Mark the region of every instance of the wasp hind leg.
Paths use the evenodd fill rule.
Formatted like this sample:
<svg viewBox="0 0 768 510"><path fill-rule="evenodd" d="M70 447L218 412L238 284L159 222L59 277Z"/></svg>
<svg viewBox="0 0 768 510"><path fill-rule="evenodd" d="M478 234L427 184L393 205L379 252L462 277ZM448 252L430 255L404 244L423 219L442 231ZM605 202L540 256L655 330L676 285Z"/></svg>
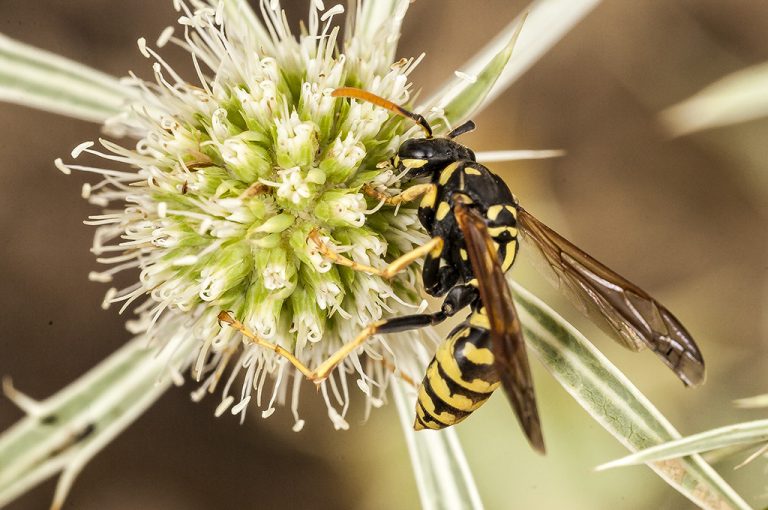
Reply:
<svg viewBox="0 0 768 510"><path fill-rule="evenodd" d="M219 320L239 331L257 345L268 349L285 358L291 363L306 377L314 382L319 383L326 379L337 365L345 358L374 335L402 332L439 324L473 302L477 297L477 288L467 285L453 287L448 293L439 311L429 314L416 314L403 316L377 321L363 329L354 339L345 344L329 357L314 370L310 369L283 347L266 341L251 331L244 325L232 317L229 312L223 311L218 316Z"/></svg>
<svg viewBox="0 0 768 510"><path fill-rule="evenodd" d="M227 312L220 312L219 320L231 326L257 345L272 351L285 358L292 364L308 379L317 384L322 383L343 360L374 335L401 332L417 329L440 323L453 313L442 310L431 314L419 314L403 316L374 322L365 328L352 340L345 344L329 357L314 370L310 369L290 352L281 346L268 342L261 338L239 321L235 319Z"/></svg>
<svg viewBox="0 0 768 510"><path fill-rule="evenodd" d="M343 346L326 360L315 370L314 375L320 380L326 378L335 367L348 355L374 335L394 333L418 329L439 324L476 300L478 295L476 288L467 285L453 287L448 293L439 311L431 314L418 314L396 317L376 322L368 326L354 339Z"/></svg>

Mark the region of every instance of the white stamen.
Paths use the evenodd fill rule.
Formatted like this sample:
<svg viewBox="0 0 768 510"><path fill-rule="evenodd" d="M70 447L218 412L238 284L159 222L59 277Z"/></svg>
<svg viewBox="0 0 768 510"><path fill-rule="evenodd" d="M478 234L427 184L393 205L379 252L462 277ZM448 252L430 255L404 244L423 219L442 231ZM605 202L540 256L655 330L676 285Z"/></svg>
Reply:
<svg viewBox="0 0 768 510"><path fill-rule="evenodd" d="M85 150L93 146L95 142L91 141L86 141L78 145L71 151L71 155L74 159L78 158L81 153Z"/></svg>
<svg viewBox="0 0 768 510"><path fill-rule="evenodd" d="M161 33L156 41L156 46L159 48L163 48L172 37L175 29L176 28L172 26L167 26Z"/></svg>
<svg viewBox="0 0 768 510"><path fill-rule="evenodd" d="M344 6L340 4L337 4L330 9L325 12L319 19L323 22L338 14L342 14L344 11Z"/></svg>
<svg viewBox="0 0 768 510"><path fill-rule="evenodd" d="M200 257L193 255L188 255L186 256L180 257L173 260L172 264L177 267L184 266L189 266L193 265L197 263Z"/></svg>
<svg viewBox="0 0 768 510"><path fill-rule="evenodd" d="M357 379L357 384L361 391L365 394L370 397L371 393L370 386L367 384L361 379Z"/></svg>
<svg viewBox="0 0 768 510"><path fill-rule="evenodd" d="M232 404L234 401L234 397L230 395L226 396L216 408L214 412L215 417L219 417L223 415Z"/></svg>
<svg viewBox="0 0 768 510"><path fill-rule="evenodd" d="M234 406L231 410L231 414L236 415L243 411L251 400L251 397L252 396L248 395L244 398Z"/></svg>
<svg viewBox="0 0 768 510"><path fill-rule="evenodd" d="M110 274L92 271L88 275L88 279L95 282L106 283L110 282L114 279Z"/></svg>
<svg viewBox="0 0 768 510"><path fill-rule="evenodd" d="M111 303L113 298L117 295L118 291L116 288L112 287L106 293L101 305L101 308L105 310L108 309Z"/></svg>
<svg viewBox="0 0 768 510"><path fill-rule="evenodd" d="M147 45L146 40L144 37L140 37L137 41L138 48L142 55L146 58L150 58L151 56L147 49Z"/></svg>
<svg viewBox="0 0 768 510"><path fill-rule="evenodd" d="M55 166L63 173L66 175L70 175L71 174L71 170L68 166L64 164L61 158L56 158L54 161Z"/></svg>

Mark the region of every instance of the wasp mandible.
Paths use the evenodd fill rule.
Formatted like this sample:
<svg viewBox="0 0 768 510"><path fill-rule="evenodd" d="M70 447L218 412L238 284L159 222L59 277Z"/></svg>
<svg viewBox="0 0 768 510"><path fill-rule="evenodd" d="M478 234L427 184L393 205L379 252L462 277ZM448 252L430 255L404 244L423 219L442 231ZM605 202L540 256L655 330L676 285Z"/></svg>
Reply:
<svg viewBox="0 0 768 510"><path fill-rule="evenodd" d="M597 261L524 210L502 179L476 160L474 152L454 139L476 127L469 120L443 137L434 137L428 121L422 116L364 90L346 87L335 90L332 95L370 102L414 121L424 130L426 137L404 140L392 162L408 181L419 181L393 197L366 186L365 193L393 206L421 198L417 216L431 238L427 243L380 269L361 265L332 251L323 244L317 231L310 235L323 255L335 263L388 278L418 259L424 258L422 274L425 291L435 297L444 297L440 311L397 317L375 322L312 371L283 348L260 339L224 311L219 317L257 343L289 359L308 379L322 382L343 359L373 335L399 332L438 324L468 307L471 312L437 349L418 390L415 429L440 429L459 423L485 402L496 388L502 386L533 449L544 453L544 442L523 335L505 275L515 261L520 240L553 271L562 291L589 317L623 345L637 352L649 346L685 385L698 385L704 380L704 359L690 334L667 309L641 289Z"/></svg>

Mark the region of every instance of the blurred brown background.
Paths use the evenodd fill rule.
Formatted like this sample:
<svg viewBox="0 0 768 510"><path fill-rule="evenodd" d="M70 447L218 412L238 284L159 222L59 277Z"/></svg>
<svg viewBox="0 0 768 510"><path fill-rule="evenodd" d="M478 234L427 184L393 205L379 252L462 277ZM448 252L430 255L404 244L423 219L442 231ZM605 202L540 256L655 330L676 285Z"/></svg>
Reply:
<svg viewBox="0 0 768 510"><path fill-rule="evenodd" d="M723 75L768 59L768 4L759 0L656 0L640 1L607 0L477 120L480 129L464 140L477 149L563 148L568 156L554 161L494 165L528 209L591 253L659 297L693 331L709 364L708 382L702 389L686 390L651 354L628 354L579 320L578 325L638 384L683 433L766 416L766 412L738 411L730 400L768 391L768 337L767 188L754 185L751 176L764 174L768 155L768 121L759 121L672 140L664 135L655 115ZM187 388L173 390L84 470L71 493L67 509L415 508L419 501L394 406L375 412L366 424L355 423L349 432L333 432L322 405L304 393L305 431L295 435L287 410L263 421L254 412L243 427L233 417L213 418L214 398L193 405ZM100 361L129 338L114 310L99 310L105 287L85 279L96 264L89 252L92 230L81 221L96 210L80 199L81 175L63 176L51 163L82 141L97 136L96 126L20 107L0 103L0 235L0 374L12 374L17 387L35 397L45 398ZM644 467L595 474L593 466L623 454L623 449L583 412L534 361L549 454L542 459L529 451L505 402L498 396L459 429L487 508L685 509L689 504ZM134 42L141 35L151 40L176 17L169 2L138 0L130 2L0 0L0 32L120 76L133 69L147 77L150 73ZM427 57L413 77L417 85L431 91L521 10L525 1L417 0L406 19L400 57L427 51ZM768 478L763 460L733 473L734 458L719 464L720 471L754 506L765 507ZM522 263L517 276L571 319L577 316ZM50 481L7 507L14 510L47 508L54 488ZM7 400L0 400L0 430L22 417ZM305 15L306 1L283 2L294 19Z"/></svg>

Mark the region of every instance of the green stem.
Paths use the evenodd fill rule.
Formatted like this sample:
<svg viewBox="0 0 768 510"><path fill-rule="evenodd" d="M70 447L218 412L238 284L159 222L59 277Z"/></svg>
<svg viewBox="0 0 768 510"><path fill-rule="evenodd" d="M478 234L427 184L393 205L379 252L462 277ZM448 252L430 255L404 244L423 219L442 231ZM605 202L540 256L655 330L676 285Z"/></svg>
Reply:
<svg viewBox="0 0 768 510"><path fill-rule="evenodd" d="M0 508L47 478L61 472L52 508L60 508L76 476L89 460L137 418L171 386L171 371L184 372L189 365L197 343L190 341L188 332L182 329L161 349L147 347L147 339L143 336L137 337L64 389L42 402L36 402L14 389L7 378L4 382L4 390L7 396L27 412L27 416L0 435Z"/></svg>

